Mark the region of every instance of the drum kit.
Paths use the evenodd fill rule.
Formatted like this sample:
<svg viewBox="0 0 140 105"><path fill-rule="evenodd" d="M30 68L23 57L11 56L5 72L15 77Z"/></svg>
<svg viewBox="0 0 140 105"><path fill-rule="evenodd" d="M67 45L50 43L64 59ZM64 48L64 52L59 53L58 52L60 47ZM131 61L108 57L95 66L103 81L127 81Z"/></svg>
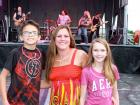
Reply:
<svg viewBox="0 0 140 105"><path fill-rule="evenodd" d="M57 25L56 21L55 21L51 19L46 19L43 24L44 24L43 28L41 30L42 35L41 36L41 40L49 40L50 38L50 36L52 32L57 26Z"/></svg>

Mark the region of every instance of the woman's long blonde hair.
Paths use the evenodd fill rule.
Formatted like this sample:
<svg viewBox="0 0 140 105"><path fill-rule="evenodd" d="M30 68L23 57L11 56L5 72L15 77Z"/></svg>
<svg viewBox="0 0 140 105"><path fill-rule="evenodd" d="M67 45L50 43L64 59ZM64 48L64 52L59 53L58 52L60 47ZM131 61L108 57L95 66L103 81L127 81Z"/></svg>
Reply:
<svg viewBox="0 0 140 105"><path fill-rule="evenodd" d="M91 19L91 16L89 11L87 9L86 13L88 18Z"/></svg>
<svg viewBox="0 0 140 105"><path fill-rule="evenodd" d="M68 47L73 48L77 47L76 46L75 41L70 28L68 28L70 27L65 25L61 25L57 27L56 27L55 31L54 29L51 35L51 41L49 46L47 50L46 59L46 63L45 67L46 73L46 78L49 82L49 77L50 73L55 61L56 56L58 52L57 51L57 47L55 43L56 36L58 32L62 29L66 29L68 31L70 38L70 46Z"/></svg>
<svg viewBox="0 0 140 105"><path fill-rule="evenodd" d="M99 43L103 44L105 47L107 51L107 55L104 61L103 70L103 72L105 76L111 83L111 85L113 85L115 81L115 76L113 70L113 66L114 64L113 63L111 50L109 45L105 39L101 38L96 38L98 39L93 40L89 49L88 55L87 66L91 67L94 62L94 60L93 56L92 51L94 47L94 44L98 42Z"/></svg>

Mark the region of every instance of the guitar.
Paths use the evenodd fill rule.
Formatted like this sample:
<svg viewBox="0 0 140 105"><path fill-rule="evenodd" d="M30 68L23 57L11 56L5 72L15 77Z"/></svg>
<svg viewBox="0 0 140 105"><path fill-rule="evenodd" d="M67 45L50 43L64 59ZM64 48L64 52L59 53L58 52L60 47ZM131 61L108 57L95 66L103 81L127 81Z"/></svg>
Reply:
<svg viewBox="0 0 140 105"><path fill-rule="evenodd" d="M80 26L88 27L90 25L89 20L88 18L83 18L82 20L81 18Z"/></svg>
<svg viewBox="0 0 140 105"><path fill-rule="evenodd" d="M31 13L30 10L26 15L20 18L19 20L15 21L14 20L14 24L16 27L21 26L21 24L25 21L24 18L26 19Z"/></svg>
<svg viewBox="0 0 140 105"><path fill-rule="evenodd" d="M65 24L65 25L70 26L70 25L72 21L68 20L67 21Z"/></svg>
<svg viewBox="0 0 140 105"><path fill-rule="evenodd" d="M96 31L97 27L102 26L104 24L108 23L108 21L106 21L101 24L92 25L90 29L92 33L93 32Z"/></svg>

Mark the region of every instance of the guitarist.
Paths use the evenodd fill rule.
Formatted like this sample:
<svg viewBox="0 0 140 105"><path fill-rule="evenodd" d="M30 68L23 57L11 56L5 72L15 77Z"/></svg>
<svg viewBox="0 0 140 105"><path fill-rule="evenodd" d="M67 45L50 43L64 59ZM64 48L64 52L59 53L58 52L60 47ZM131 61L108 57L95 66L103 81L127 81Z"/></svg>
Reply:
<svg viewBox="0 0 140 105"><path fill-rule="evenodd" d="M89 42L90 44L93 38L98 38L99 36L99 32L100 24L101 26L103 22L101 18L101 14L100 13L96 13L96 15L92 17L92 21L91 32L88 38L89 40Z"/></svg>
<svg viewBox="0 0 140 105"><path fill-rule="evenodd" d="M17 27L21 26L21 25L26 19L25 13L23 13L22 8L19 6L18 5L17 11L14 13L13 18L15 27Z"/></svg>
<svg viewBox="0 0 140 105"><path fill-rule="evenodd" d="M78 26L78 36L82 36L81 37L83 43L88 43L88 39L87 32L88 27L91 25L91 19L89 11L84 11L83 16L79 19Z"/></svg>

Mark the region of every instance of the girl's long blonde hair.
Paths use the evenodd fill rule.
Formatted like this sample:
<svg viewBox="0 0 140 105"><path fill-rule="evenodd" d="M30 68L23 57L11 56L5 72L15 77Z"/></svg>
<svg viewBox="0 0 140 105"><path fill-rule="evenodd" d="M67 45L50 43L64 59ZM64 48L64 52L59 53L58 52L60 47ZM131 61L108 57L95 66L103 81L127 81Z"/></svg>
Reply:
<svg viewBox="0 0 140 105"><path fill-rule="evenodd" d="M76 46L75 41L70 28L69 27L64 25L61 25L59 26L52 32L51 37L51 41L49 46L47 50L46 59L46 63L45 67L46 73L46 78L49 82L49 76L52 68L54 64L57 53L58 53L56 44L55 43L56 36L58 32L62 29L66 29L68 31L70 38L70 46L68 47L73 48L77 47Z"/></svg>
<svg viewBox="0 0 140 105"><path fill-rule="evenodd" d="M96 38L98 39L93 40L89 49L88 55L87 66L91 67L94 62L94 60L93 56L92 51L94 47L94 44L98 42L99 43L103 44L105 47L107 51L107 55L104 61L103 70L103 72L105 76L111 83L111 85L113 85L115 81L115 76L113 70L114 72L113 68L114 69L113 65L115 65L113 63L111 50L109 45L105 39L101 38Z"/></svg>

